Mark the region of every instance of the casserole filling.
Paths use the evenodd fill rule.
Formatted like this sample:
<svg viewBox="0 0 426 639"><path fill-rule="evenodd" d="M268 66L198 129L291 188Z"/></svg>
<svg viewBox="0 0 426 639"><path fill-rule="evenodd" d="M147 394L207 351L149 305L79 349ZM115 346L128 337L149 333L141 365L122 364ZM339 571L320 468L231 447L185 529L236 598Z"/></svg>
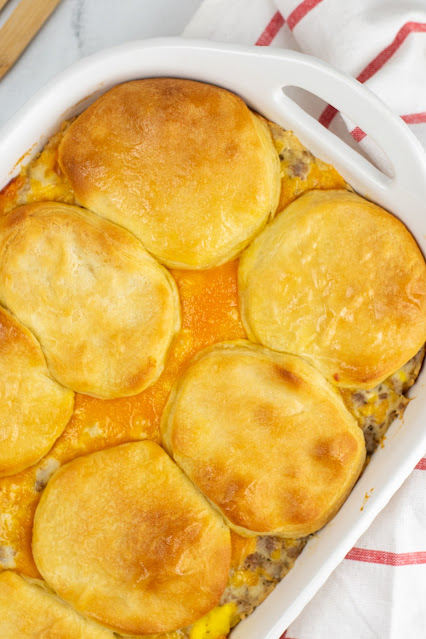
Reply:
<svg viewBox="0 0 426 639"><path fill-rule="evenodd" d="M31 553L31 537L34 512L49 478L60 466L77 457L123 443L148 439L160 443L160 423L163 410L172 386L193 356L201 350L218 342L246 338L238 308L237 273L238 259L212 269L199 271L170 270L179 288L182 312L182 327L172 347L163 373L155 384L133 397L105 400L76 393L74 413L64 432L44 459L34 466L13 476L0 478L0 570L10 569L32 578L40 578ZM284 539L272 536L244 538L232 532L232 560L228 583L218 606L204 617L187 628L155 636L159 639L224 639L234 625L249 614L260 603L291 568L308 539ZM425 348L395 373L372 390L340 389L343 400L363 431L369 457L384 442L387 429L395 418L401 417L409 400L404 396L419 374ZM54 201L70 204L79 204L69 183L58 167L57 156L58 146L70 123L66 122L42 151L0 194L0 216L19 206L35 202ZM282 186L278 213L304 192L313 189L335 189L350 188L336 170L313 156L292 134L269 122L281 165Z"/></svg>

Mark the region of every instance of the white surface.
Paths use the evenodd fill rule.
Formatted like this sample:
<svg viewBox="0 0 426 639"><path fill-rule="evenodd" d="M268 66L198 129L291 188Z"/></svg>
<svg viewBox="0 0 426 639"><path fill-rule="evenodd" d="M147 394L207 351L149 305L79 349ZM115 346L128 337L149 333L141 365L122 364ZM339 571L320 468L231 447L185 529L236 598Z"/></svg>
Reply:
<svg viewBox="0 0 426 639"><path fill-rule="evenodd" d="M101 49L123 43L127 41L152 37L180 35L189 20L201 3L201 0L63 0L15 65L4 78L0 80L0 127L41 87L50 79L74 62ZM20 0L10 0L0 15L0 25L2 25Z"/></svg>
<svg viewBox="0 0 426 639"><path fill-rule="evenodd" d="M347 163L344 146L338 148L341 156L334 161L349 182L357 184L359 191L381 201L391 196L402 219L409 219L411 229L420 245L426 249L426 220L422 204L426 174L425 161L420 145L408 130L401 129L400 120L391 114L381 102L352 80L318 61L293 52L214 45L178 40L133 43L94 56L68 70L36 96L0 134L0 146L4 152L0 159L0 189L14 171L17 158L33 145L33 154L51 132L55 130L64 117L83 109L88 101L80 102L77 110L71 107L90 94L91 99L117 82L147 75L173 74L214 82L235 90L260 112L283 125L287 122L280 86L288 81L296 82L315 88L316 77L321 73L324 96L327 100L331 90L337 100L346 103L351 90L350 113L355 123L365 121L367 104L371 115L371 122L364 123L377 128L379 139L395 140L396 148L389 142L388 151L392 159L397 148L404 148L407 167L399 174L400 165L395 161L396 177L395 181L383 182L366 164L365 159L354 157ZM384 447L379 449L342 508L330 524L311 540L291 571L256 611L232 632L233 639L277 639L312 597L410 473L426 447L426 401L426 368L415 385L416 401L410 402L404 417L404 427L395 421L388 433ZM290 116L295 130L310 148L319 149L319 156L335 159L334 139L320 135L317 121L306 119L300 128L294 111ZM412 185L413 191L408 199L407 168L424 173L421 184Z"/></svg>

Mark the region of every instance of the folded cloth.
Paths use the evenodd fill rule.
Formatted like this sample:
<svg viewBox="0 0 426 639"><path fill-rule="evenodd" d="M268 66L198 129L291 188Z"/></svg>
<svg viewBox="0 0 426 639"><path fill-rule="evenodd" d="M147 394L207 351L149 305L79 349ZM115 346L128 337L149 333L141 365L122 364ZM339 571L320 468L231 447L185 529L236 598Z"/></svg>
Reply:
<svg viewBox="0 0 426 639"><path fill-rule="evenodd" d="M205 0L184 32L184 36L244 44L290 48L314 55L351 74L381 97L395 113L403 119L426 149L426 0L275 0ZM408 479L297 619L282 635L287 639L426 639L426 458L423 458ZM379 166L386 167L386 162L373 143L355 124L339 114L330 106L305 97L302 105L325 126L372 158Z"/></svg>
<svg viewBox="0 0 426 639"><path fill-rule="evenodd" d="M348 0L235 0L205 0L184 32L186 37L203 37L218 41L288 48L315 55L354 76L381 97L395 113L401 116L426 148L426 0L359 0L355 3ZM304 107L335 133L369 156L381 168L388 169L386 158L358 127L319 100L304 96L301 100Z"/></svg>

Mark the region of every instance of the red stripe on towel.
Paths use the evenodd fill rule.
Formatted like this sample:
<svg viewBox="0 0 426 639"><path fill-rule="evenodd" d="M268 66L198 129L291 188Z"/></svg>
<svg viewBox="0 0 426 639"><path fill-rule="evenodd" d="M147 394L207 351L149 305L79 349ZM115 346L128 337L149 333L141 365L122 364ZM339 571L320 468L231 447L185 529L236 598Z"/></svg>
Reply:
<svg viewBox="0 0 426 639"><path fill-rule="evenodd" d="M337 112L337 110L334 106L330 105L327 105L327 106L324 110L319 118L319 123L326 127L327 128L329 127Z"/></svg>
<svg viewBox="0 0 426 639"><path fill-rule="evenodd" d="M422 113L417 113L400 116L407 124L409 124L426 123L426 112L420 112Z"/></svg>
<svg viewBox="0 0 426 639"><path fill-rule="evenodd" d="M367 134L358 127L357 127L351 131L351 134L355 141L360 142L366 135Z"/></svg>
<svg viewBox="0 0 426 639"><path fill-rule="evenodd" d="M400 116L402 120L408 124L426 123L426 112L422 112L420 113L416 113L404 115ZM357 127L350 132L355 141L359 142L366 137L366 133Z"/></svg>
<svg viewBox="0 0 426 639"><path fill-rule="evenodd" d="M381 69L384 65L400 47L410 33L417 32L426 32L426 23L408 22L401 28L390 45L387 47L373 59L357 77L357 78L362 84L372 77L377 71Z"/></svg>
<svg viewBox="0 0 426 639"><path fill-rule="evenodd" d="M283 25L285 21L280 12L277 11L272 18L258 39L255 43L256 46L269 46Z"/></svg>
<svg viewBox="0 0 426 639"><path fill-rule="evenodd" d="M410 33L426 32L426 23L407 22L398 32L391 44L381 51L361 72L357 77L358 82L364 83L383 67L384 65L400 47ZM337 112L333 106L328 105L324 110L319 119L320 123L328 129Z"/></svg>
<svg viewBox="0 0 426 639"><path fill-rule="evenodd" d="M426 470L426 458L422 458L416 466L415 469L420 470Z"/></svg>
<svg viewBox="0 0 426 639"><path fill-rule="evenodd" d="M323 0L305 0L297 6L287 18L287 24L292 31L296 25L313 9Z"/></svg>
<svg viewBox="0 0 426 639"><path fill-rule="evenodd" d="M426 552L398 553L389 552L377 550L372 550L354 547L346 556L346 559L357 561L386 565L397 566L426 564Z"/></svg>

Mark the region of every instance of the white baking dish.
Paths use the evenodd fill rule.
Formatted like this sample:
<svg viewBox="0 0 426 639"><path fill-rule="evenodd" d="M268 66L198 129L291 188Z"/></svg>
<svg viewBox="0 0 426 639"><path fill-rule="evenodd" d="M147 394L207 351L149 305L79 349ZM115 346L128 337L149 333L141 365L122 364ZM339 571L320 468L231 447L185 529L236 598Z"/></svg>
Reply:
<svg viewBox="0 0 426 639"><path fill-rule="evenodd" d="M424 253L426 248L426 158L422 148L403 122L391 113L383 103L358 82L316 59L295 52L243 47L177 39L159 39L131 43L104 51L79 62L61 74L35 95L0 132L0 189L35 155L64 120L80 112L98 96L117 83L132 79L157 76L186 77L217 84L241 95L252 108L286 128L292 129L303 143L320 158L332 163L359 193L387 208L402 219L416 238ZM259 608L233 631L232 639L277 639L300 612L403 482L426 450L426 371L424 369L412 391L416 399L407 406L403 422L394 422L387 435L384 447L379 449L337 516L310 541L291 571ZM387 177L303 111L281 90L286 86L301 87L319 96L339 109L372 138L386 154L393 168L393 178Z"/></svg>

